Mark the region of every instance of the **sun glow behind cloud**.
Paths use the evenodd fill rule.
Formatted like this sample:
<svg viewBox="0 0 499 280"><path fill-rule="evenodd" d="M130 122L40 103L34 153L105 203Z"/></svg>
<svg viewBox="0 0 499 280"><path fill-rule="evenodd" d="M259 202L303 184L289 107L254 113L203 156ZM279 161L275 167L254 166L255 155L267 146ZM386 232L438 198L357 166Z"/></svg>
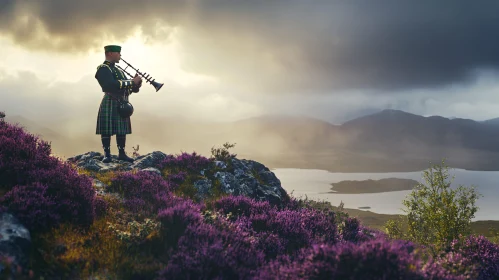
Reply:
<svg viewBox="0 0 499 280"><path fill-rule="evenodd" d="M169 39L165 43L159 44L148 44L147 39L142 36L142 32L139 28L132 37L122 43L115 43L122 46L122 57L135 68L141 72L146 73L157 81L160 81L168 79L184 87L202 84L215 85L219 82L215 77L204 74L188 72L181 68L182 52L182 46L178 39L177 34L183 31L179 28L175 28L170 35ZM130 67L126 69L131 75L135 74L135 70ZM128 66L123 62L118 63L123 69ZM108 43L103 42L103 46Z"/></svg>
<svg viewBox="0 0 499 280"><path fill-rule="evenodd" d="M265 113L303 114L338 123L345 120L386 108L402 109L418 114L468 117L480 119L497 117L497 74L492 75L489 83L461 83L463 70L482 65L483 51L470 52L480 54L474 59L460 59L447 54L466 53L465 44L468 32L443 32L449 25L439 21L439 14L423 5L401 6L405 20L398 25L399 16L393 16L378 4L369 7L336 3L304 5L300 2L277 1L271 5L254 2L244 4L197 1L177 3L167 1L147 2L137 11L113 1L92 5L85 3L67 5L63 0L48 0L42 4L14 1L0 15L0 91L0 102L16 109L44 102L55 105L48 112L64 107L85 107L93 109L100 100L102 92L94 77L96 67L104 60L103 45L121 44L123 58L165 86L158 92L148 83L131 99L138 111L161 115L168 114L186 116L206 120L238 119ZM426 32L407 34L404 29L425 30L426 26L417 24L421 15L434 22L440 38ZM412 40L419 42L433 41L457 43L445 47L453 49L437 56L437 44L407 44ZM494 18L486 13L476 24L486 23ZM477 41L482 45L493 45L495 41ZM361 21L352 16L359 13L366 16ZM21 73L17 71L29 71L36 75ZM455 88L443 87L455 83ZM391 53L391 48L402 51ZM385 43L390 38L389 49ZM124 19L120 25L113 24ZM451 67L445 65L453 60Z"/></svg>
<svg viewBox="0 0 499 280"><path fill-rule="evenodd" d="M182 31L178 29L173 30L168 40L162 43L148 44L139 28L132 37L120 41L112 40L102 41L102 50L90 51L85 54L70 54L41 51L34 52L17 47L8 37L0 37L0 44L5 55L0 57L0 67L9 75L16 77L18 71L32 71L39 79L53 83L59 81L73 83L78 81L86 75L94 76L96 68L104 59L103 47L108 44L117 44L122 46L122 54L123 58L142 73L147 73L158 82L167 80L183 87L202 84L209 86L217 85L218 81L215 77L199 73L190 73L181 68L182 52L182 47L177 38L177 34ZM134 76L135 71L128 66L127 71ZM123 68L127 67L124 62L118 64Z"/></svg>

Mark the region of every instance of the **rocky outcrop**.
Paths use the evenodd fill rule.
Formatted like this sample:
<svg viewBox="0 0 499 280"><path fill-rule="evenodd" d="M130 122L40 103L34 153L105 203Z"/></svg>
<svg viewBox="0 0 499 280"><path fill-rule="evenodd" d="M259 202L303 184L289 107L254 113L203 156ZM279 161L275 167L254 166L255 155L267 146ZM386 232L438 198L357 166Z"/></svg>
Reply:
<svg viewBox="0 0 499 280"><path fill-rule="evenodd" d="M286 191L282 188L280 181L275 175L275 174L262 164L252 160L232 158L232 171L227 170L227 167L222 167L222 171L215 172L215 177L220 184L223 193L237 195L242 195L253 198L257 200L266 200L272 203L280 203L287 195Z"/></svg>
<svg viewBox="0 0 499 280"><path fill-rule="evenodd" d="M28 258L31 245L31 237L27 228L21 224L19 220L12 215L6 212L2 212L0 215L0 272L2 272L6 269L11 269L16 272L18 266L24 269L28 266ZM10 268L6 267L10 265Z"/></svg>
<svg viewBox="0 0 499 280"><path fill-rule="evenodd" d="M126 162L118 159L117 155L112 155L112 162L108 163L102 163L102 159L104 158L104 155L98 152L91 151L87 153L75 156L67 159L67 161L74 163L79 167L86 170L98 172L115 171L121 170L128 171L135 169L141 170L149 168L154 168L157 170L150 169L147 171L155 171L160 172L155 167L163 160L168 156L160 151L155 151L146 155L138 156L133 163Z"/></svg>
<svg viewBox="0 0 499 280"><path fill-rule="evenodd" d="M208 195L213 194L215 185L219 187L224 194L242 195L259 200L264 200L278 204L288 197L286 192L282 187L280 181L270 169L258 162L251 160L232 158L229 165L221 161L213 161L212 165L209 169L199 170L201 175L213 174L213 176L208 176L193 183L198 192L196 196L200 199L205 199ZM159 163L169 156L159 151L155 151L146 155L137 157L134 163L130 163L123 161L119 161L115 155L111 163L102 163L103 154L96 152L90 152L67 159L80 168L96 172L137 170L145 172L154 172L160 174ZM94 184L99 192L102 193L106 190L104 184L94 179Z"/></svg>

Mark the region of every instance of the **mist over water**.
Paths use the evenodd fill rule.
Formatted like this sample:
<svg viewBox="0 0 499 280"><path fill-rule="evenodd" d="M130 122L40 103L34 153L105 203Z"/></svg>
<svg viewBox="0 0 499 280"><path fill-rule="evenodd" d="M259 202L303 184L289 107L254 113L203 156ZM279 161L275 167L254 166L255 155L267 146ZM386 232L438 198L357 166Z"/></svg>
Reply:
<svg viewBox="0 0 499 280"><path fill-rule="evenodd" d="M360 207L370 207L369 211L381 214L404 214L402 202L411 191L400 191L380 193L356 194L342 194L326 193L331 191L331 184L345 180L378 180L384 178L391 178L412 179L425 184L422 172L365 173L334 173L322 170L312 169L276 168L272 170L279 179L283 188L294 197L307 198L318 201L329 201L333 206L337 206L343 201L345 208L357 209ZM496 201L499 197L499 172L495 171L471 171L460 169L450 169L449 172L450 177L455 176L450 188L456 188L462 185L466 187L475 186L480 196L476 204L479 208L473 221L482 220L499 220L499 208Z"/></svg>

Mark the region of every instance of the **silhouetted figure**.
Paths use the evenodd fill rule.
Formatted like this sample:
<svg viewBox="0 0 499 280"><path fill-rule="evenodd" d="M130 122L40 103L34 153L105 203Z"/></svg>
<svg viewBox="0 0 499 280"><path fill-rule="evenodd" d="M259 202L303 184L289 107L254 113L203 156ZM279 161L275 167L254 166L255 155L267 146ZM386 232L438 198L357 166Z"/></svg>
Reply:
<svg viewBox="0 0 499 280"><path fill-rule="evenodd" d="M97 71L95 77L98 81L105 95L104 95L100 105L97 119L96 134L100 134L105 156L102 162L108 163L111 162L110 144L112 135L116 135L116 141L119 152L118 159L133 162L134 160L126 155L125 150L126 134L132 134L130 117L121 117L118 110L119 106L119 100L127 101L132 92L138 92L142 84L142 78L137 75L132 79L127 79L124 73L114 65L119 62L121 55L121 47L116 45L109 45L104 47L106 60L102 64L97 67Z"/></svg>

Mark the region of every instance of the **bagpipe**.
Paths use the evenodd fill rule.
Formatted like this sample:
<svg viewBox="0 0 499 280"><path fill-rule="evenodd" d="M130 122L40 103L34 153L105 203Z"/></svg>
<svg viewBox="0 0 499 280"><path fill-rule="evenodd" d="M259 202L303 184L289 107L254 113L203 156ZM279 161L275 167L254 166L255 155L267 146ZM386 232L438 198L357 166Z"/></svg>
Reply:
<svg viewBox="0 0 499 280"><path fill-rule="evenodd" d="M138 74L142 76L145 80L155 87L156 91L159 91L164 84L162 83L155 82L155 79L151 79L150 75L146 74L148 73L142 73L137 69L135 68L130 64L126 61L121 58L120 60L127 64L127 67L124 69L118 65L116 63L115 65L125 73L130 76L131 79L133 79L133 76L125 70L129 67L130 67L137 72L135 73Z"/></svg>
<svg viewBox="0 0 499 280"><path fill-rule="evenodd" d="M125 70L129 67L136 71L136 75L140 75L156 89L156 92L160 90L164 83L159 83L154 80L156 79L151 80L151 76L146 73L141 73L141 72L126 61L121 58L120 60L124 62L127 66L125 69L116 64L114 65L116 66L130 77L130 79L133 79L133 76ZM120 102L119 109L119 113L122 118L126 118L131 116L133 113L134 109L131 103L127 101L124 100Z"/></svg>

